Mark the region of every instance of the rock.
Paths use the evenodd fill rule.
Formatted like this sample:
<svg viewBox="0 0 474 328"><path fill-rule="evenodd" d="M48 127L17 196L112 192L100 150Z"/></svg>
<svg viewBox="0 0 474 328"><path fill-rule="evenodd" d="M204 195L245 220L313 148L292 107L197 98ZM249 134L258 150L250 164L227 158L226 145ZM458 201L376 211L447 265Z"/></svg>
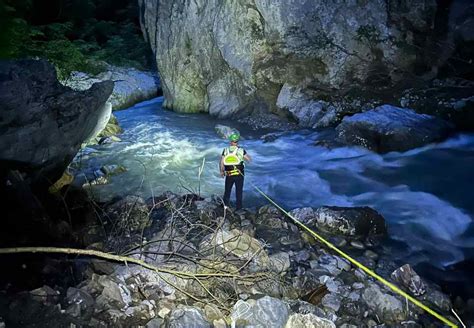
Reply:
<svg viewBox="0 0 474 328"><path fill-rule="evenodd" d="M340 289L343 284L340 280L326 275L327 276L321 276L319 279L320 283L325 285L329 291L329 292L334 293L339 293L340 291Z"/></svg>
<svg viewBox="0 0 474 328"><path fill-rule="evenodd" d="M155 318L151 320L145 325L145 328L160 328L164 327L164 320L160 318Z"/></svg>
<svg viewBox="0 0 474 328"><path fill-rule="evenodd" d="M405 151L414 148L420 147L430 143L440 141L447 137L453 128L448 122L432 116L424 114L418 114L412 110L400 108L388 105L384 105L367 112L356 114L350 117L345 117L342 122L337 126L338 140L348 145L358 145L377 152L382 153L393 151Z"/></svg>
<svg viewBox="0 0 474 328"><path fill-rule="evenodd" d="M38 302L40 302L46 305L51 304L55 304L59 299L59 292L46 285L44 285L44 286L31 291L30 292L32 299Z"/></svg>
<svg viewBox="0 0 474 328"><path fill-rule="evenodd" d="M287 271L290 267L290 257L288 253L282 252L278 252L280 253L273 254L269 256L269 269L274 272L279 273L283 273Z"/></svg>
<svg viewBox="0 0 474 328"><path fill-rule="evenodd" d="M341 305L341 296L338 295L334 293L330 293L326 295L325 295L322 300L321 303L324 308L331 310L335 312L339 311L339 309Z"/></svg>
<svg viewBox="0 0 474 328"><path fill-rule="evenodd" d="M312 207L305 207L303 208L298 208L294 209L289 212L292 216L300 222L304 224L307 224L313 221L316 217L316 215Z"/></svg>
<svg viewBox="0 0 474 328"><path fill-rule="evenodd" d="M269 133L260 137L261 141L262 139L264 143L271 142L272 142L279 138L282 134L280 133Z"/></svg>
<svg viewBox="0 0 474 328"><path fill-rule="evenodd" d="M318 265L323 268L327 270L331 275L336 276L342 271L342 267L341 269L338 264L338 259L334 256L327 254L321 256L318 260ZM310 264L313 269L315 268L311 263L314 261L311 261Z"/></svg>
<svg viewBox="0 0 474 328"><path fill-rule="evenodd" d="M224 314L222 312L216 305L210 304L206 304L204 307L204 312L205 316L209 321L213 322L221 319L224 318Z"/></svg>
<svg viewBox="0 0 474 328"><path fill-rule="evenodd" d="M168 328L211 328L210 323L206 321L203 314L200 309L194 307L186 306L181 306L177 309L176 309L171 313Z"/></svg>
<svg viewBox="0 0 474 328"><path fill-rule="evenodd" d="M472 81L458 78L448 78L442 80L436 79L425 85L405 90L400 100L401 107L405 107L412 108L418 112L435 116L440 117L455 124L456 128L462 130L472 130L474 126L474 84ZM467 7L462 9L469 10Z"/></svg>
<svg viewBox="0 0 474 328"><path fill-rule="evenodd" d="M425 286L419 275L415 272L409 264L406 264L401 267L395 270L391 275L392 279L402 286L410 291L413 295L418 296L423 295L426 291Z"/></svg>
<svg viewBox="0 0 474 328"><path fill-rule="evenodd" d="M213 323L213 327L216 328L227 328L227 325L225 320L221 318L222 319L216 320L214 320Z"/></svg>
<svg viewBox="0 0 474 328"><path fill-rule="evenodd" d="M212 245L224 250L227 254L231 254L244 260L250 260L255 265L260 268L267 268L270 262L268 255L264 249L262 243L254 238L251 237L247 234L236 229L230 230L232 231L219 230L211 241Z"/></svg>
<svg viewBox="0 0 474 328"><path fill-rule="evenodd" d="M422 0L419 6L392 5L384 1L329 2L325 1L308 2L304 1L284 2L246 0L241 2L195 1L162 2L158 0L140 0L140 21L145 38L153 50L162 80L165 100L164 106L182 112L206 112L219 117L245 116L250 112L278 112L277 101L282 87L306 90L317 90L323 96L367 86L386 89L400 81L414 81L413 75L435 72L454 52L453 41L457 24L447 25L447 17L438 24L447 28L446 33L431 33L437 14L444 7L431 0ZM432 48L418 45L439 44L439 51L434 57ZM407 49L414 52L408 56Z"/></svg>
<svg viewBox="0 0 474 328"><path fill-rule="evenodd" d="M127 170L124 166L120 165L110 164L112 165L105 165L100 168L101 171L106 175L111 176L109 175L114 175L126 172Z"/></svg>
<svg viewBox="0 0 474 328"><path fill-rule="evenodd" d="M131 232L140 231L145 227L150 224L149 213L148 207L143 199L137 196L126 196L126 197L115 202L105 207L105 212L109 219L121 229L129 233Z"/></svg>
<svg viewBox="0 0 474 328"><path fill-rule="evenodd" d="M145 71L141 71L134 68L126 68L107 65L104 72L94 75L81 72L72 72L68 78L61 83L75 90L85 90L95 83L109 80L114 81L115 85L112 93L110 96L109 101L114 110L130 107L135 104L156 97L161 87L157 72Z"/></svg>
<svg viewBox="0 0 474 328"><path fill-rule="evenodd" d="M106 109L105 104L113 89L113 82L109 81L94 84L89 90L78 92L62 85L57 81L55 68L45 60L21 60L17 61L3 61L0 65L0 132L0 144L5 147L0 147L0 157L2 161L2 166L9 169L19 169L24 172L28 172L28 177L32 184L48 187L55 181L59 179L80 148L82 143L91 137Z"/></svg>
<svg viewBox="0 0 474 328"><path fill-rule="evenodd" d="M378 255L378 254L371 250L367 250L364 252L364 256L373 260L377 260L379 256Z"/></svg>
<svg viewBox="0 0 474 328"><path fill-rule="evenodd" d="M360 298L360 293L356 291L354 291L350 293L347 298L351 301L353 302L357 302Z"/></svg>
<svg viewBox="0 0 474 328"><path fill-rule="evenodd" d="M315 315L310 313L308 314L300 314L292 314L289 318L284 328L335 328L334 323L326 319L318 317Z"/></svg>
<svg viewBox="0 0 474 328"><path fill-rule="evenodd" d="M347 236L381 236L386 234L387 230L384 218L376 211L368 207L320 207L315 212L315 218L309 221L308 224L330 233Z"/></svg>
<svg viewBox="0 0 474 328"><path fill-rule="evenodd" d="M294 253L294 261L296 261L298 263L305 262L309 260L311 255L309 251L305 249L302 250Z"/></svg>
<svg viewBox="0 0 474 328"><path fill-rule="evenodd" d="M94 307L95 302L93 298L90 294L83 290L72 287L68 287L66 299L69 304L75 307L70 310L74 310L77 315L75 316L78 317L80 316L85 319L89 318L93 315Z"/></svg>
<svg viewBox="0 0 474 328"><path fill-rule="evenodd" d="M241 326L254 326L264 328L281 328L285 326L289 316L288 306L283 302L275 298L265 296L256 301L252 300L245 301L239 300L234 306L231 313L232 325Z"/></svg>
<svg viewBox="0 0 474 328"><path fill-rule="evenodd" d="M350 242L350 245L355 248L358 249L362 250L366 248L365 247L363 243L359 241L355 240Z"/></svg>
<svg viewBox="0 0 474 328"><path fill-rule="evenodd" d="M301 127L307 127L311 128L324 127L331 125L335 119L335 115L333 111L331 111L329 104L323 101L318 100L314 100L310 97L304 94L300 88L296 89L287 84L285 84L279 92L276 104L279 109L288 111L292 117L296 120Z"/></svg>
<svg viewBox="0 0 474 328"><path fill-rule="evenodd" d="M218 124L215 126L215 130L218 135L223 139L228 139L228 138L231 134L236 133L240 135L240 132L236 129L224 125Z"/></svg>
<svg viewBox="0 0 474 328"><path fill-rule="evenodd" d="M396 323L407 319L407 314L405 313L403 303L398 299L392 295L383 292L378 285L373 284L366 288L363 293L362 297L370 309L379 317L382 322L391 323Z"/></svg>
<svg viewBox="0 0 474 328"><path fill-rule="evenodd" d="M129 305L131 301L130 292L124 284L120 284L112 280L106 276L101 276L98 281L102 288L102 292L96 300L98 308L105 309L109 309L112 307L122 309Z"/></svg>
<svg viewBox="0 0 474 328"><path fill-rule="evenodd" d="M431 286L427 286L426 289L426 293L421 296L420 299L421 301L429 303L442 310L446 312L450 312L452 307L452 303L450 299L447 295L436 289Z"/></svg>
<svg viewBox="0 0 474 328"><path fill-rule="evenodd" d="M155 308L156 308L154 300L145 300L140 303L140 304L136 306L128 307L125 311L125 313L128 317L137 322L147 322L152 319L156 317Z"/></svg>

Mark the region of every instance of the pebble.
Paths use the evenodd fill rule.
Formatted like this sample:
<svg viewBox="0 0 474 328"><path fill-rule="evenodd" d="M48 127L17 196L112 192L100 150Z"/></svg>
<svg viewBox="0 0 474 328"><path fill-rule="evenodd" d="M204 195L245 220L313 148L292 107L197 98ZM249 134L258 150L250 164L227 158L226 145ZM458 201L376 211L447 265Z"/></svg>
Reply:
<svg viewBox="0 0 474 328"><path fill-rule="evenodd" d="M363 283L357 282L353 284L352 287L353 289L358 290L363 288L366 286Z"/></svg>
<svg viewBox="0 0 474 328"><path fill-rule="evenodd" d="M355 248L358 249L362 250L366 248L365 247L363 243L359 241L358 241L355 240L350 242L350 245Z"/></svg>
<svg viewBox="0 0 474 328"><path fill-rule="evenodd" d="M366 250L364 253L364 256L374 260L377 260L379 256L378 255L378 254L370 250Z"/></svg>
<svg viewBox="0 0 474 328"><path fill-rule="evenodd" d="M343 247L347 245L347 240L344 238L337 236L333 236L335 237L331 237L330 240L335 246L339 248Z"/></svg>
<svg viewBox="0 0 474 328"><path fill-rule="evenodd" d="M366 275L362 270L358 269L357 270L356 269L354 273L355 275L355 276L361 280L365 280L366 279Z"/></svg>

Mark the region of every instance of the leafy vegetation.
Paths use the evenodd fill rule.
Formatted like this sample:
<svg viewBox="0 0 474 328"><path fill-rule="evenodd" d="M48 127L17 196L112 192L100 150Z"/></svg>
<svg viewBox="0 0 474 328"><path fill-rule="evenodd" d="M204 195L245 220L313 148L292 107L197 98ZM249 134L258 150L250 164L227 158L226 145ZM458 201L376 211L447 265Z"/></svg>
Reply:
<svg viewBox="0 0 474 328"><path fill-rule="evenodd" d="M143 39L138 22L138 6L136 0L0 0L0 19L2 23L2 28L0 34L0 58L46 58L56 66L60 78L66 78L72 71L77 70L96 74L105 68L105 62L119 66L126 66L141 69L151 68L153 62L150 49Z"/></svg>

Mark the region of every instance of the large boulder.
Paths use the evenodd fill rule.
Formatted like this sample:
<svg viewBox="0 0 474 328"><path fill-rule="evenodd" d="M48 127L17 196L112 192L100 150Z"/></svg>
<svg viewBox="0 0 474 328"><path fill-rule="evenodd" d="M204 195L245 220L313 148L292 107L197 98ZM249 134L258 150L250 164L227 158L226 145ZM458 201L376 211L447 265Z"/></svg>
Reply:
<svg viewBox="0 0 474 328"><path fill-rule="evenodd" d="M60 82L70 87L75 90L81 91L89 89L94 83L111 80L115 83L113 91L110 96L109 101L112 105L113 110L123 109L132 106L137 103L146 100L156 97L161 88L159 78L157 72L149 71L143 71L133 68L126 68L107 65L105 71L95 75L88 74L83 72L73 72L68 78Z"/></svg>
<svg viewBox="0 0 474 328"><path fill-rule="evenodd" d="M315 228L332 234L350 237L384 236L387 232L386 226L384 217L373 209L368 207L346 207L324 206L314 210L311 208L301 208L295 209L290 212L295 218L306 225L317 227Z"/></svg>
<svg viewBox="0 0 474 328"><path fill-rule="evenodd" d="M22 60L20 61L5 61L0 63L0 159L3 170L18 169L28 173L32 183L50 185L60 178L66 168L76 154L83 142L92 136L105 111L109 110L106 102L112 92L114 83L109 81L93 84L90 89L80 92L71 89L60 84L57 79L55 68L45 60Z"/></svg>
<svg viewBox="0 0 474 328"><path fill-rule="evenodd" d="M145 38L154 52L162 81L165 99L164 106L182 112L206 112L219 117L232 117L254 112L270 111L282 114L277 105L277 99L291 98L291 92L298 93L302 90L317 90L318 98L364 86L387 88L401 81L412 82L418 76L432 78L453 52L456 20L463 12L453 12L448 15L439 15L450 11L434 0L420 0L416 6L392 1L316 1L250 0L234 1L206 0L184 1L139 0L141 25ZM325 112L332 113L330 109L321 110L317 103L313 103L299 115L310 126L313 122L312 114L305 113L314 109L317 116Z"/></svg>
<svg viewBox="0 0 474 328"><path fill-rule="evenodd" d="M414 148L423 146L430 143L440 141L447 137L451 131L452 125L444 120L425 114L418 114L410 109L405 109L387 105L382 105L370 111L343 118L342 123L336 127L338 141L348 145L358 145L377 152L384 153L392 151L405 151Z"/></svg>

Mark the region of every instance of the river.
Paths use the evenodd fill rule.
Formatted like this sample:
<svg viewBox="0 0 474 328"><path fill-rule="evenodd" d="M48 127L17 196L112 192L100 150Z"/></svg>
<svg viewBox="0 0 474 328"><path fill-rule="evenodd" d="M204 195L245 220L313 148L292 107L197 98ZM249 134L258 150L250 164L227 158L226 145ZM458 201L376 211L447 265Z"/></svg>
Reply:
<svg viewBox="0 0 474 328"><path fill-rule="evenodd" d="M386 217L390 239L383 245L396 261L412 263L425 276L440 283L463 288L462 292L474 295L474 287L462 287L467 281L472 283L474 272L474 199L472 190L474 181L474 134L459 134L442 143L400 153L396 152L380 155L361 148L345 147L330 150L320 146L314 146L314 140L318 138L318 132L306 130L286 133L275 141L265 143L260 138L266 131L254 131L235 123L215 119L205 114L178 114L161 108L163 98L158 98L115 113L124 131L121 142L86 148L78 158L84 168L95 168L108 164L120 164L127 168L128 172L112 177L110 184L91 188L95 198L107 200L114 196L135 194L147 197L169 190L178 192L199 191L204 196L223 193L223 179L219 176L218 165L220 154L227 142L219 137L214 130L216 124L230 125L240 130L244 139L240 143L254 159L246 168L246 183L244 189L244 207L265 205L265 200L254 191L250 182L256 185L287 209L306 206L317 207L323 205L354 206L371 206ZM204 160L204 168L200 180L198 172Z"/></svg>

